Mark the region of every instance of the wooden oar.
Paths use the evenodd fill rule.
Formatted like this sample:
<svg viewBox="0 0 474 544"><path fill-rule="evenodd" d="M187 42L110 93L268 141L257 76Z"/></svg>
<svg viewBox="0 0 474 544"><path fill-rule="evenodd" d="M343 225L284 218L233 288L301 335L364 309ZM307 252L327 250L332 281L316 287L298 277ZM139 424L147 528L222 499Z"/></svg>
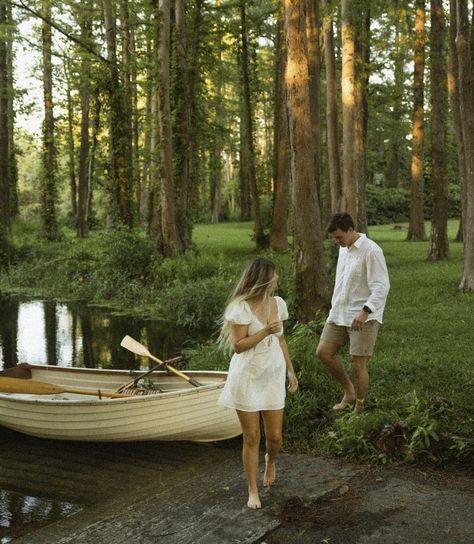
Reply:
<svg viewBox="0 0 474 544"><path fill-rule="evenodd" d="M131 395L123 394L112 392L106 392L99 390L93 390L70 387L65 387L58 385L27 379L4 377L0 377L0 392L17 393L39 395L49 395L61 393L73 393L87 395L92 395L102 397L107 397L116 398L133 396Z"/></svg>
<svg viewBox="0 0 474 544"><path fill-rule="evenodd" d="M192 378L191 378L155 356L151 354L147 348L129 336L125 336L121 342L121 346L136 354L144 357L148 357L155 361L172 373L184 379L194 386L197 387L204 385Z"/></svg>
<svg viewBox="0 0 474 544"><path fill-rule="evenodd" d="M138 382L156 370L157 370L163 366L163 363L160 362L149 370L137 376L131 381L123 385L114 391L117 393L120 393L127 389L131 387L137 386ZM175 361L179 361L182 359L182 355L174 358L164 361L164 364L169 364Z"/></svg>

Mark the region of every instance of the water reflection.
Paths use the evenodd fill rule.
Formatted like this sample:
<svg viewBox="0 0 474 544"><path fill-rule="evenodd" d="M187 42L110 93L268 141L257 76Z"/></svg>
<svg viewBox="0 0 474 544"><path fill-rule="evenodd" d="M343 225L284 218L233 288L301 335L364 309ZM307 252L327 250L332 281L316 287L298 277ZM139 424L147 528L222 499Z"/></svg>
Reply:
<svg viewBox="0 0 474 544"><path fill-rule="evenodd" d="M148 368L150 362L137 359L134 355L120 346L121 339L127 334L147 345L152 353L156 353L161 358L170 358L178 355L182 347L192 340L185 331L165 327L162 322L146 320L128 316L114 315L102 309L37 300L29 301L8 297L0 297L0 306L2 310L0 317L0 368L9 368L19 363L42 364L65 366L129 369Z"/></svg>
<svg viewBox="0 0 474 544"><path fill-rule="evenodd" d="M110 493L118 493L125 481L131 486L138 485L144 486L156 469L153 464L157 457L149 454L149 450L173 459L179 458L169 445L115 445L67 443L43 441L8 431L0 427L0 544L10 543L14 538L80 510L92 502L105 499L104 488ZM178 355L183 347L198 339L192 339L185 331L167 328L161 322L144 320L133 317L115 315L98 308L0 296L0 368L9 368L21 363L104 368L131 369L148 369L154 363L137 357L119 345L126 333L147 345L151 352L164 359ZM139 452L146 460L141 460L141 474L135 465Z"/></svg>

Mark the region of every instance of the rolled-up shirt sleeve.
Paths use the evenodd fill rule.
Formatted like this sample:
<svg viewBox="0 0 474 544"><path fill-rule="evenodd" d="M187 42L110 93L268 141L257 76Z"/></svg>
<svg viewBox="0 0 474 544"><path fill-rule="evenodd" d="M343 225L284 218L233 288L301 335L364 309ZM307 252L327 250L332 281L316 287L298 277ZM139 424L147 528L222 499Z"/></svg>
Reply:
<svg viewBox="0 0 474 544"><path fill-rule="evenodd" d="M367 254L367 259L366 263L367 269L367 284L370 294L365 306L369 307L374 313L384 307L390 289L390 285L387 267L383 253L381 249L378 248L371 251Z"/></svg>

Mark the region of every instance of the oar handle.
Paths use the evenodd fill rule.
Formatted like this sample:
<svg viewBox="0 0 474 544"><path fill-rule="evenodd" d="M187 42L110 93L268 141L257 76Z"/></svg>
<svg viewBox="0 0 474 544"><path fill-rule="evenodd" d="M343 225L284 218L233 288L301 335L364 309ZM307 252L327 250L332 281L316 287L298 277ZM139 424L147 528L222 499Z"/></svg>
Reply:
<svg viewBox="0 0 474 544"><path fill-rule="evenodd" d="M196 380L186 375L165 362L156 357L151 354L148 354L149 357L166 368L171 372L180 377L184 379L196 387L202 386L202 384Z"/></svg>

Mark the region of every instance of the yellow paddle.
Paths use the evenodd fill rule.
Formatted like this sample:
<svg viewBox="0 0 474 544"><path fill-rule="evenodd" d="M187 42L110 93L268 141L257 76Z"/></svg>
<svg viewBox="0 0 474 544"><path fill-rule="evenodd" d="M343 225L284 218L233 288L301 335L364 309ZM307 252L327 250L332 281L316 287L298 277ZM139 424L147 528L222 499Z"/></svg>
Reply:
<svg viewBox="0 0 474 544"><path fill-rule="evenodd" d="M73 393L87 395L92 395L102 397L109 397L113 398L126 397L130 397L131 395L109 392L105 392L100 390L94 390L71 387L65 387L58 385L27 379L4 377L0 377L0 391L11 393L17 393L39 395L49 395L61 393Z"/></svg>
<svg viewBox="0 0 474 544"><path fill-rule="evenodd" d="M155 361L166 368L170 372L184 379L194 386L197 387L204 385L186 375L165 362L166 361L162 361L150 353L148 349L137 341L127 335L123 338L121 342L121 346L136 354L144 357L148 357Z"/></svg>

